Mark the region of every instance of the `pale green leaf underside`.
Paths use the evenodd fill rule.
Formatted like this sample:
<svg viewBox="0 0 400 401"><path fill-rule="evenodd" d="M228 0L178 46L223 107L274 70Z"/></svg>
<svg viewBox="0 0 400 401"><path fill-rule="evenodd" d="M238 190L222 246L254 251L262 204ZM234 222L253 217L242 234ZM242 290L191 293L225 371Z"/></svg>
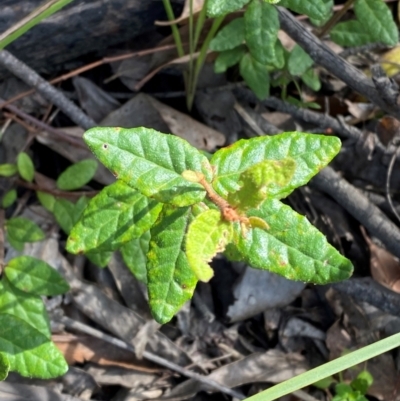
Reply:
<svg viewBox="0 0 400 401"><path fill-rule="evenodd" d="M331 7L327 7L327 3L323 0L281 0L280 5L290 9L295 12L301 14L306 14L311 18L317 20L325 20L328 15L329 15L331 11Z"/></svg>
<svg viewBox="0 0 400 401"><path fill-rule="evenodd" d="M5 267L5 275L13 286L24 292L35 295L52 296L62 294L69 290L69 285L58 272L44 261L28 256L20 256L10 260Z"/></svg>
<svg viewBox="0 0 400 401"><path fill-rule="evenodd" d="M341 22L335 25L331 31L330 36L332 41L342 46L352 47L359 46L372 42L372 39L368 30L366 30L362 23L356 20L347 21Z"/></svg>
<svg viewBox="0 0 400 401"><path fill-rule="evenodd" d="M2 381L6 379L8 375L8 373L10 369L10 364L6 354L4 354L0 352L0 381Z"/></svg>
<svg viewBox="0 0 400 401"><path fill-rule="evenodd" d="M162 205L154 200L148 198L119 179L118 181L106 187L90 201L77 224L73 228L67 242L67 250L72 253L79 253L91 251L111 251L115 250L132 239L140 237L144 232L148 231L156 219L161 209Z"/></svg>
<svg viewBox="0 0 400 401"><path fill-rule="evenodd" d="M9 314L17 317L23 320L35 328L48 338L51 336L49 321L46 309L43 302L40 297L24 293L13 286L9 283L8 279L3 277L3 278L0 282L0 314L3 313Z"/></svg>
<svg viewBox="0 0 400 401"><path fill-rule="evenodd" d="M209 209L197 216L189 226L186 241L186 252L188 261L191 268L194 273L199 280L207 282L212 278L214 273L209 264L214 256L219 252L223 252L227 243L232 239L232 224L221 219L221 214L219 210Z"/></svg>
<svg viewBox="0 0 400 401"><path fill-rule="evenodd" d="M96 127L89 130L84 134L84 139L99 160L120 179L132 187L137 189L145 195L154 198L160 202L173 204L179 206L191 205L202 200L205 195L204 189L198 184L189 182L182 177L181 173L186 170L191 170L203 173L209 181L212 174L211 167L206 157L184 140L175 136L162 134L154 130L141 127L132 129Z"/></svg>
<svg viewBox="0 0 400 401"><path fill-rule="evenodd" d="M399 37L398 30L393 18L391 11L384 1L380 0L357 0L354 6L354 10L358 20L366 27L372 40L377 42L381 42L390 46L393 46L397 44Z"/></svg>
<svg viewBox="0 0 400 401"><path fill-rule="evenodd" d="M244 238L241 234L240 230L237 226L235 242L238 249L249 264L255 268L266 269L290 279L319 284L323 284L340 281L349 278L353 271L353 267L350 261L339 253L335 248L328 243L324 235L317 230L305 217L300 215L276 199L264 203L259 210L252 210L247 214L263 218L269 225L269 230L251 229Z"/></svg>
<svg viewBox="0 0 400 401"><path fill-rule="evenodd" d="M207 5L207 14L211 17L216 17L224 15L240 9L251 0L208 0Z"/></svg>
<svg viewBox="0 0 400 401"><path fill-rule="evenodd" d="M223 27L218 33L212 40L210 44L209 48L214 51L224 51L233 49L243 43L245 38L245 34L244 19L241 17L235 19Z"/></svg>
<svg viewBox="0 0 400 401"><path fill-rule="evenodd" d="M278 12L274 6L262 0L252 0L246 11L244 16L246 43L250 50L252 57L260 63L266 65L273 65L275 58L275 44L277 40L280 25L279 23Z"/></svg>
<svg viewBox="0 0 400 401"><path fill-rule="evenodd" d="M314 62L308 54L298 45L296 45L290 54L288 61L288 69L291 74L295 76L300 76L306 72L313 64Z"/></svg>
<svg viewBox="0 0 400 401"><path fill-rule="evenodd" d="M191 208L177 208L170 205L164 205L163 209L157 221L151 230L151 238L149 246L149 251L147 255L147 282L150 306L154 319L161 324L168 322L179 310L185 302L192 298L197 280L190 267L185 253L184 246L185 235L191 216Z"/></svg>
<svg viewBox="0 0 400 401"><path fill-rule="evenodd" d="M261 101L269 96L270 86L270 78L267 66L260 63L256 60L248 53L243 56L240 61L240 73L249 87L256 95Z"/></svg>
<svg viewBox="0 0 400 401"><path fill-rule="evenodd" d="M61 353L53 343L48 338L24 321L14 316L7 314L0 314L0 351L6 355L9 362L11 370L17 372L21 375L27 377L35 377L45 379L56 377L65 374L69 367Z"/></svg>
<svg viewBox="0 0 400 401"><path fill-rule="evenodd" d="M147 271L146 267L147 261L147 255L149 248L149 243L151 238L150 231L146 231L140 238L136 238L123 245L120 250L124 261L127 266L134 276L139 280L147 284Z"/></svg>
<svg viewBox="0 0 400 401"><path fill-rule="evenodd" d="M94 176L96 172L98 165L98 161L91 159L87 159L76 163L67 168L63 173L61 173L57 180L57 187L62 190L72 190L79 189L90 181Z"/></svg>
<svg viewBox="0 0 400 401"><path fill-rule="evenodd" d="M6 223L7 235L17 242L34 242L43 240L45 238L45 234L37 224L27 218L21 217L10 218Z"/></svg>
<svg viewBox="0 0 400 401"><path fill-rule="evenodd" d="M228 148L221 149L215 153L211 161L215 168L215 177L213 181L213 188L222 196L227 197L229 193L237 192L240 188L239 180L242 173L250 167L265 160L282 160L292 158L296 165L295 171L289 182L283 187L278 186L269 188L269 196L280 199L286 197L296 188L305 184L324 167L328 164L339 151L341 143L337 137L333 137L295 132L290 132L278 135L253 138L249 140L239 140Z"/></svg>
<svg viewBox="0 0 400 401"><path fill-rule="evenodd" d="M265 160L252 166L241 174L239 179L240 191L228 195L228 202L234 206L241 210L245 210L258 207L268 196L270 185L273 188L286 186L292 177L295 171L296 165L293 159L289 158L280 160Z"/></svg>

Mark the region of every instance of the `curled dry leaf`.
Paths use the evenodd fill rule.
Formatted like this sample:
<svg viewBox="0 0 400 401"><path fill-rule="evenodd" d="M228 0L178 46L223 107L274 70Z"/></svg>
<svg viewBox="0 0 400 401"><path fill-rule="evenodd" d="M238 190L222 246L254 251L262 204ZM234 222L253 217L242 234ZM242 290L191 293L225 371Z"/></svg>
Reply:
<svg viewBox="0 0 400 401"><path fill-rule="evenodd" d="M148 97L154 107L160 114L163 119L169 127L170 131L174 134L188 141L192 145L199 149L210 151L214 150L217 146L221 146L225 143L225 138L223 134L195 120L186 114L180 112L164 104L153 98Z"/></svg>
<svg viewBox="0 0 400 401"><path fill-rule="evenodd" d="M398 258L385 249L380 247L373 243L369 236L366 233L364 228L362 226L362 232L370 250L370 264L371 274L374 280L400 294L400 262Z"/></svg>
<svg viewBox="0 0 400 401"><path fill-rule="evenodd" d="M155 25L162 26L167 26L175 24L180 23L189 18L190 12L190 2L192 2L192 9L193 14L195 14L201 11L204 5L205 0L186 0L181 14L179 17L174 20L170 21L157 21L156 20Z"/></svg>

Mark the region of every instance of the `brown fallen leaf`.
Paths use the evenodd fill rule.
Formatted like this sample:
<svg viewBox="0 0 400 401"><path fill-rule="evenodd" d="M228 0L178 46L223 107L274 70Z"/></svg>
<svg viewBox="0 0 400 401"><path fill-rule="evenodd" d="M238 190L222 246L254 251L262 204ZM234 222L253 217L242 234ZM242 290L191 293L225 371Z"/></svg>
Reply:
<svg viewBox="0 0 400 401"><path fill-rule="evenodd" d="M365 229L361 226L361 230L364 237L370 250L370 266L371 274L374 280L385 286L395 292L400 293L400 262L398 258L385 249L380 247L373 243L369 236L366 234Z"/></svg>
<svg viewBox="0 0 400 401"><path fill-rule="evenodd" d="M199 149L210 151L214 150L218 146L222 146L225 142L225 136L221 133L195 120L186 114L180 112L164 104L153 98L148 96L148 98L154 107L160 114L172 133L188 141L192 145Z"/></svg>
<svg viewBox="0 0 400 401"><path fill-rule="evenodd" d="M72 365L76 363L93 362L105 366L117 366L142 372L153 373L162 373L161 369L152 367L152 365L144 360L138 360L135 355L101 340L87 335L81 335L64 334L60 335L53 335L52 340L63 354L68 363Z"/></svg>
<svg viewBox="0 0 400 401"><path fill-rule="evenodd" d="M167 26L183 22L185 19L189 18L190 14L190 2L192 1L192 10L193 14L195 14L201 11L204 5L205 0L190 0L186 0L181 14L179 17L174 20L168 21L155 21L155 25L162 26Z"/></svg>

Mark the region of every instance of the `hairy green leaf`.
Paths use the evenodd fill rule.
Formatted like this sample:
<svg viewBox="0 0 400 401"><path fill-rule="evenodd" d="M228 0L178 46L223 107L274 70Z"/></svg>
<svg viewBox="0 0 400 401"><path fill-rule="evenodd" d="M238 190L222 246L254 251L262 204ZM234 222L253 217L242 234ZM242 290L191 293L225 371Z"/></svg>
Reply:
<svg viewBox="0 0 400 401"><path fill-rule="evenodd" d="M373 42L372 38L370 34L369 29L367 30L362 23L356 20L351 20L349 21L341 22L335 25L331 31L330 36L332 41L342 46L352 47L361 46Z"/></svg>
<svg viewBox="0 0 400 401"><path fill-rule="evenodd" d="M118 181L104 188L98 195L91 199L81 218L71 231L67 244L67 250L72 253L79 253L91 251L113 251L132 239L140 237L144 232L148 231L155 221L163 205L148 198L119 179Z"/></svg>
<svg viewBox="0 0 400 401"><path fill-rule="evenodd" d="M312 0L314 1L306 0L281 0L280 5L285 7L297 13L302 14L306 14L311 18L318 21L325 20L330 15L332 7L330 6L330 2L323 0Z"/></svg>
<svg viewBox="0 0 400 401"><path fill-rule="evenodd" d="M141 127L130 129L97 127L89 130L84 134L84 139L99 160L120 179L147 196L152 197L162 203L169 203L179 206L191 205L202 200L206 193L201 185L187 181L180 174L187 169L203 173L207 180L211 180L212 174L211 167L206 157L184 140L175 136L162 134L154 130Z"/></svg>
<svg viewBox="0 0 400 401"><path fill-rule="evenodd" d="M34 177L35 172L33 163L30 157L27 153L23 152L18 153L17 162L18 171L21 177L27 181L32 182Z"/></svg>
<svg viewBox="0 0 400 401"><path fill-rule="evenodd" d="M277 200L271 200L263 203L259 210L254 209L248 212L248 216L256 216L266 221L269 227L266 231L258 228L249 229L244 237L236 223L235 242L239 251L250 265L256 268L269 270L290 279L321 284L339 281L349 278L353 271L353 267L350 261L339 253L335 248L328 243L324 235L315 228L305 217L298 214L288 206Z"/></svg>
<svg viewBox="0 0 400 401"><path fill-rule="evenodd" d="M399 37L397 26L393 19L392 12L383 0L356 0L354 7L354 10L358 20L368 29L369 34L373 41L377 42L381 42L390 46L394 46L398 43Z"/></svg>
<svg viewBox="0 0 400 401"><path fill-rule="evenodd" d="M5 275L13 286L26 293L45 296L52 296L62 294L69 290L69 285L57 271L45 262L39 259L34 258L30 256L20 256L10 260L6 265L5 270Z"/></svg>
<svg viewBox="0 0 400 401"><path fill-rule="evenodd" d="M0 164L0 176L7 177L9 177L16 174L18 171L17 165L13 164L5 163L7 164Z"/></svg>
<svg viewBox="0 0 400 401"><path fill-rule="evenodd" d="M270 78L268 70L266 65L261 64L256 60L249 54L245 54L242 58L240 62L240 72L245 81L250 88L256 95L260 100L262 100L269 96L270 84Z"/></svg>
<svg viewBox="0 0 400 401"><path fill-rule="evenodd" d="M53 213L54 209L54 205L56 201L55 197L52 195L51 194L39 191L36 191L36 195L37 195L39 201L44 208Z"/></svg>
<svg viewBox="0 0 400 401"><path fill-rule="evenodd" d="M28 294L19 290L10 284L7 278L3 278L0 282L0 314L6 313L17 317L23 320L35 328L48 338L51 336L49 320L45 306L43 302L39 296Z"/></svg>
<svg viewBox="0 0 400 401"><path fill-rule="evenodd" d="M244 16L245 26L245 32L246 42L250 50L251 56L261 64L268 65L274 64L275 54L275 44L277 40L280 25L279 22L278 13L275 7L263 0L252 0L246 11Z"/></svg>
<svg viewBox="0 0 400 401"><path fill-rule="evenodd" d="M6 223L6 228L8 236L14 240L18 242L34 242L43 240L45 237L45 235L41 228L35 223L27 218L21 217L10 218Z"/></svg>
<svg viewBox="0 0 400 401"><path fill-rule="evenodd" d="M186 241L186 251L189 264L194 273L199 280L207 282L213 277L214 273L209 263L216 254L224 251L226 246L230 241L232 237L232 224L226 221L221 218L221 214L218 210L209 209L197 216L189 226Z"/></svg>
<svg viewBox="0 0 400 401"><path fill-rule="evenodd" d="M17 193L15 189L12 189L4 194L2 201L2 206L3 208L7 208L13 204L17 198Z"/></svg>
<svg viewBox="0 0 400 401"><path fill-rule="evenodd" d="M88 201L86 197L82 196L75 204L63 198L57 199L54 204L53 211L55 218L57 222L65 233L68 234L70 233L73 227L81 217L84 210L87 205Z"/></svg>
<svg viewBox="0 0 400 401"><path fill-rule="evenodd" d="M321 13L324 15L322 19L310 18L310 22L315 25L319 27L323 25L330 19L333 14L334 10L334 0L322 0L324 4L325 8L325 12Z"/></svg>
<svg viewBox="0 0 400 401"><path fill-rule="evenodd" d="M8 373L10 369L10 364L6 354L4 354L0 352L0 381L2 381L6 379L8 375Z"/></svg>
<svg viewBox="0 0 400 401"><path fill-rule="evenodd" d="M231 50L227 50L220 53L217 57L215 61L214 68L215 73L221 73L225 72L228 68L233 66L239 62L245 54L247 50L245 45L241 45Z"/></svg>
<svg viewBox="0 0 400 401"><path fill-rule="evenodd" d="M211 17L216 17L225 15L232 12L240 9L247 4L251 0L208 0L207 5L207 14Z"/></svg>
<svg viewBox="0 0 400 401"><path fill-rule="evenodd" d="M98 165L98 161L91 159L86 159L72 165L66 169L63 173L61 173L57 180L57 187L62 190L72 190L79 189L90 181L94 176L96 172Z"/></svg>
<svg viewBox="0 0 400 401"><path fill-rule="evenodd" d="M124 261L127 266L134 276L139 280L147 284L147 254L149 250L149 244L151 237L150 231L146 231L140 238L136 238L123 245L120 250Z"/></svg>
<svg viewBox="0 0 400 401"><path fill-rule="evenodd" d="M298 45L296 45L291 52L288 61L288 69L290 73L295 76L301 76L312 66L314 62L308 54Z"/></svg>
<svg viewBox="0 0 400 401"><path fill-rule="evenodd" d="M197 280L190 267L184 249L185 236L191 216L191 207L179 208L169 205L164 205L163 209L157 221L151 230L151 238L149 246L149 251L147 255L147 281L150 307L155 320L162 324L167 323L175 315L185 302L191 299L197 282Z"/></svg>
<svg viewBox="0 0 400 401"><path fill-rule="evenodd" d="M56 346L51 342L49 338L24 321L15 316L7 314L0 314L0 352L6 355L10 365L11 370L18 372L21 376L30 377L34 376L38 378L47 379L63 375L68 370L68 366L63 356Z"/></svg>
<svg viewBox="0 0 400 401"><path fill-rule="evenodd" d="M231 50L240 45L244 42L245 36L245 31L244 18L240 17L233 20L223 27L211 41L209 48L214 51L220 51Z"/></svg>
<svg viewBox="0 0 400 401"><path fill-rule="evenodd" d="M278 160L265 160L252 166L240 175L239 180L240 190L228 195L228 201L231 205L235 206L240 210L246 210L252 208L257 208L268 196L270 189L274 190L276 187L281 188L285 187L293 176L296 168L296 164L292 158Z"/></svg>
<svg viewBox="0 0 400 401"><path fill-rule="evenodd" d="M341 143L337 137L294 132L277 135L253 138L249 140L240 140L229 147L221 149L214 154L211 162L215 167L215 177L213 181L213 187L221 196L226 197L231 193L238 191L240 187L239 182L241 174L250 167L264 160L274 160L293 159L296 165L296 169L288 184L283 187L278 186L269 189L269 196L280 199L287 196L296 188L307 183L313 176L330 162L340 149Z"/></svg>

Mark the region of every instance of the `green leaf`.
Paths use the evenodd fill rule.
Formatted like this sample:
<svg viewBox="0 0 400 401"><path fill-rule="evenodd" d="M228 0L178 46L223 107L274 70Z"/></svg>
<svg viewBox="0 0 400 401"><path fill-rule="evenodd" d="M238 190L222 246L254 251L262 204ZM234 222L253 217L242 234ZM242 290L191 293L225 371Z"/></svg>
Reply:
<svg viewBox="0 0 400 401"><path fill-rule="evenodd" d="M39 191L36 191L36 195L37 195L39 201L44 208L53 213L54 209L54 205L56 201L55 197L52 195L51 194Z"/></svg>
<svg viewBox="0 0 400 401"><path fill-rule="evenodd" d="M286 61L285 56L286 50L278 39L275 44L275 58L273 61L273 65L275 68L273 69L277 69L279 70L284 68Z"/></svg>
<svg viewBox="0 0 400 401"><path fill-rule="evenodd" d="M10 245L16 250L21 252L25 249L24 248L25 243L23 242L18 241L13 239L13 238L8 235L7 234L7 239Z"/></svg>
<svg viewBox="0 0 400 401"><path fill-rule="evenodd" d="M167 323L175 315L185 302L191 299L197 282L197 280L190 267L184 250L185 235L191 216L191 208L187 207L183 208L177 208L170 205L164 205L163 209L157 221L151 230L151 238L149 246L149 251L147 255L147 275L149 299L150 306L154 319L161 324Z"/></svg>
<svg viewBox="0 0 400 401"><path fill-rule="evenodd" d="M353 389L358 391L362 394L367 394L369 388L372 384L374 380L373 377L368 371L364 370L364 371L360 372L356 378L350 384Z"/></svg>
<svg viewBox="0 0 400 401"><path fill-rule="evenodd" d="M112 251L131 240L139 237L153 225L161 210L162 204L148 198L122 181L118 181L104 188L98 195L91 199L81 218L72 230L67 242L67 250L72 253L79 253L91 251Z"/></svg>
<svg viewBox="0 0 400 401"><path fill-rule="evenodd" d="M75 204L63 198L57 199L54 205L53 211L55 218L57 222L65 233L69 234L74 226L80 218L86 206L87 206L88 200L86 197L80 197L78 201Z"/></svg>
<svg viewBox="0 0 400 401"><path fill-rule="evenodd" d="M45 235L41 228L37 224L30 220L26 218L20 217L10 218L6 223L6 228L8 236L14 240L22 243L27 242L34 242L43 240L45 237Z"/></svg>
<svg viewBox="0 0 400 401"><path fill-rule="evenodd" d="M22 178L29 182L33 182L34 174L35 172L33 163L30 157L27 153L23 152L22 152L18 154L17 161L18 172Z"/></svg>
<svg viewBox="0 0 400 401"><path fill-rule="evenodd" d="M96 172L98 165L98 161L91 159L87 159L76 163L67 168L58 178L56 183L58 188L62 190L73 190L78 189L87 184L94 176Z"/></svg>
<svg viewBox="0 0 400 401"><path fill-rule="evenodd" d="M154 130L142 127L130 129L97 127L89 130L84 134L84 139L99 160L120 179L132 187L137 189L145 195L151 197L163 203L169 203L179 206L191 205L200 201L205 197L205 191L200 184L187 182L181 175L182 171L189 170L203 173L206 179L210 181L212 177L212 170L208 159L186 141L175 136L162 134Z"/></svg>
<svg viewBox="0 0 400 401"><path fill-rule="evenodd" d="M58 272L44 261L28 256L20 256L10 260L6 265L5 270L5 275L13 286L26 293L45 296L52 296L62 294L69 290L69 285Z"/></svg>
<svg viewBox="0 0 400 401"><path fill-rule="evenodd" d="M342 396L352 393L352 389L351 386L345 383L337 383L335 387L335 391L337 395L341 395Z"/></svg>
<svg viewBox="0 0 400 401"><path fill-rule="evenodd" d="M261 64L268 65L272 65L275 58L275 44L277 40L279 28L280 27L278 13L274 6L262 0L252 0L246 11L244 16L246 41L251 53L252 57Z"/></svg>
<svg viewBox="0 0 400 401"><path fill-rule="evenodd" d="M50 340L50 339L18 317L7 314L0 314L0 352L5 353L9 361L11 370L16 371L21 375L27 377L35 377L45 379L56 377L62 375L67 372L68 366L64 358L58 349Z"/></svg>
<svg viewBox="0 0 400 401"><path fill-rule="evenodd" d="M207 282L213 277L214 273L209 264L214 256L219 252L223 252L227 244L232 238L232 224L222 219L220 211L209 209L197 216L189 226L186 241L186 252L188 261L191 268L194 273L199 280Z"/></svg>
<svg viewBox="0 0 400 401"><path fill-rule="evenodd" d="M17 165L13 164L5 163L7 164L0 164L0 176L7 177L9 177L16 174L18 171Z"/></svg>
<svg viewBox="0 0 400 401"><path fill-rule="evenodd" d="M314 1L306 0L281 0L280 5L289 9L299 14L306 14L311 18L318 21L325 20L329 17L332 8L330 5L331 3L324 0L312 0Z"/></svg>
<svg viewBox="0 0 400 401"><path fill-rule="evenodd" d="M220 53L217 57L215 61L214 68L215 73L221 73L225 72L228 68L233 66L238 63L246 52L246 46L241 45L231 50L227 50Z"/></svg>
<svg viewBox="0 0 400 401"><path fill-rule="evenodd" d="M146 231L140 238L136 238L123 245L120 250L124 261L127 266L132 273L136 278L144 283L147 283L147 254L149 250L149 244L151 237L150 231Z"/></svg>
<svg viewBox="0 0 400 401"><path fill-rule="evenodd" d="M8 373L10 369L10 364L6 354L4 354L0 352L0 381L2 381L6 379L8 375Z"/></svg>
<svg viewBox="0 0 400 401"><path fill-rule="evenodd" d="M331 376L330 376L313 383L313 386L318 388L321 389L327 389L332 385L330 384L336 383L336 380Z"/></svg>
<svg viewBox="0 0 400 401"><path fill-rule="evenodd" d="M240 62L240 72L247 84L261 101L269 96L270 82L270 78L268 70L266 66L253 59L250 54L245 54L242 58Z"/></svg>
<svg viewBox="0 0 400 401"><path fill-rule="evenodd" d="M208 0L207 5L207 12L208 16L212 17L216 17L225 15L232 12L240 9L247 4L251 0Z"/></svg>
<svg viewBox="0 0 400 401"><path fill-rule="evenodd" d="M89 252L84 255L95 265L101 268L103 268L107 266L112 256L112 252L104 251L102 252Z"/></svg>
<svg viewBox="0 0 400 401"><path fill-rule="evenodd" d="M298 45L296 45L290 54L288 61L288 69L290 74L294 76L301 76L312 66L314 62L308 54Z"/></svg>
<svg viewBox="0 0 400 401"><path fill-rule="evenodd" d="M240 210L246 210L252 208L257 208L268 196L270 189L278 188L282 188L286 186L292 178L296 168L296 164L292 158L278 160L265 160L252 166L241 174L239 180L240 190L228 195L228 202Z"/></svg>
<svg viewBox="0 0 400 401"><path fill-rule="evenodd" d="M354 7L354 10L357 18L363 26L368 27L369 34L373 41L377 42L381 42L390 46L394 46L398 43L399 37L398 30L393 18L392 12L383 0L356 0Z"/></svg>
<svg viewBox="0 0 400 401"><path fill-rule="evenodd" d="M235 243L246 261L255 268L266 269L290 279L319 284L323 284L345 280L351 276L353 269L352 263L328 243L324 235L315 228L305 217L298 214L288 206L277 200L271 200L263 203L259 210L254 209L248 212L247 216L255 216L266 221L269 226L269 230L263 230L258 228L250 229L244 237L235 222Z"/></svg>
<svg viewBox="0 0 400 401"><path fill-rule="evenodd" d="M4 194L2 201L2 206L3 208L7 208L13 204L17 198L17 193L15 189L12 189Z"/></svg>
<svg viewBox="0 0 400 401"><path fill-rule="evenodd" d="M356 20L351 20L349 21L341 22L335 25L331 31L330 36L332 41L342 46L351 47L361 46L369 43L373 42L372 38L370 34L369 29L367 30L362 23Z"/></svg>
<svg viewBox="0 0 400 401"><path fill-rule="evenodd" d="M240 17L233 20L223 27L211 41L209 47L212 51L220 51L231 50L240 45L244 42L245 38L245 31L244 18Z"/></svg>
<svg viewBox="0 0 400 401"><path fill-rule="evenodd" d="M323 1L325 8L324 17L321 19L310 18L310 22L316 26L319 27L323 25L330 19L333 14L334 10L334 0L323 0Z"/></svg>
<svg viewBox="0 0 400 401"><path fill-rule="evenodd" d="M296 164L296 169L289 183L283 188L278 186L274 189L270 189L269 196L280 199L287 196L296 188L305 184L319 171L329 163L340 150L341 142L337 137L302 133L298 132L291 132L272 136L267 136L238 141L229 147L216 151L211 161L215 170L215 176L213 182L214 189L222 196L227 198L228 194L238 191L240 187L239 182L241 174L250 167L265 160L281 160L291 158Z"/></svg>
<svg viewBox="0 0 400 401"><path fill-rule="evenodd" d="M17 317L23 320L40 332L45 336L50 339L51 335L49 320L45 306L43 302L39 296L28 294L19 290L10 284L7 278L3 278L0 282L0 314L9 314Z"/></svg>
<svg viewBox="0 0 400 401"><path fill-rule="evenodd" d="M321 86L321 82L318 75L315 70L311 69L310 69L304 73L301 77L301 79L304 83L306 85L310 88L316 92L320 90Z"/></svg>

